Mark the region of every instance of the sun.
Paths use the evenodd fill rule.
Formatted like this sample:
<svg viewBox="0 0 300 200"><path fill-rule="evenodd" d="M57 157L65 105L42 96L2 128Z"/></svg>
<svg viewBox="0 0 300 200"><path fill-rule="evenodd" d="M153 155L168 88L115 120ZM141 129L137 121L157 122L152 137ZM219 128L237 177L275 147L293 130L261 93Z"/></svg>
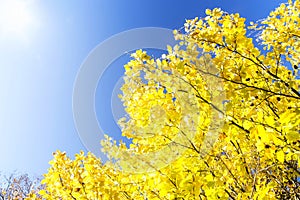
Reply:
<svg viewBox="0 0 300 200"><path fill-rule="evenodd" d="M32 27L34 23L34 19L32 11L31 11L29 6L29 2L25 0L0 0L0 33L1 33L7 36L13 35L17 35L22 36L26 35L28 32Z"/></svg>

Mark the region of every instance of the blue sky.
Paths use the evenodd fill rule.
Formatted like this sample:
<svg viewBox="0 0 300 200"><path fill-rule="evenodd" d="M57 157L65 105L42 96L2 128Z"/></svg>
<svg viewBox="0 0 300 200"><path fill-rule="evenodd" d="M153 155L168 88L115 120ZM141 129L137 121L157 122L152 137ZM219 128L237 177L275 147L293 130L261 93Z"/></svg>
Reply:
<svg viewBox="0 0 300 200"><path fill-rule="evenodd" d="M175 1L167 0L163 1L157 0L148 1L134 0L86 0L61 1L57 0L21 0L23 16L17 21L11 13L16 13L16 5L7 5L7 2L17 0L0 0L0 11L6 5L7 15L0 14L0 138L0 156L1 160L0 171L9 172L16 170L36 175L45 173L49 166L48 162L52 157L52 153L58 149L66 152L71 156L85 149L78 136L73 119L72 106L72 95L75 78L82 63L92 49L111 36L126 30L142 27L160 27L172 29L178 29L183 26L184 20L198 16L203 16L206 8L220 7L230 13L237 12L247 19L247 23L266 17L268 13L284 1L276 0L263 1L259 0L245 0L241 1L233 0L197 0ZM120 58L115 64L116 70L107 75L105 84L113 85L122 72L122 64L127 58ZM119 130L108 113L105 128L107 132L119 134ZM97 113L100 124L103 116L101 105L96 103ZM96 95L101 94L101 82ZM20 19L25 25L21 25Z"/></svg>

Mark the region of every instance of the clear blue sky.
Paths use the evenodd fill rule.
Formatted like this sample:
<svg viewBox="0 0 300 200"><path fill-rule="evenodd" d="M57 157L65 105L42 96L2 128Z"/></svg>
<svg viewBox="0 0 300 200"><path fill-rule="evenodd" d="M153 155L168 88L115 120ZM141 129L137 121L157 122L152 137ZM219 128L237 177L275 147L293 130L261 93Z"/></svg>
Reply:
<svg viewBox="0 0 300 200"><path fill-rule="evenodd" d="M72 111L72 99L73 85L78 71L82 62L94 47L109 37L120 32L134 28L143 27L159 27L175 29L182 27L185 19L204 16L204 12L206 8L220 7L228 12L238 12L249 21L253 21L266 17L268 13L284 1L278 0L263 1L259 0L188 0L184 1L176 0L153 0L149 1L133 0L74 0L70 1L50 0L21 0L26 5L7 5L7 1L17 1L15 0L0 0L0 14L4 6L8 14L0 16L0 137L0 156L1 160L0 171L9 172L16 170L38 175L47 172L48 162L52 157L52 152L58 149L66 152L71 156L86 148L81 143L75 128ZM118 133L118 129L110 116L105 127L110 133L114 132ZM111 81L108 77L108 84L113 83L117 77L111 77ZM102 105L96 104L98 116ZM10 13L22 13L20 18ZM119 74L111 72L111 76L119 76Z"/></svg>

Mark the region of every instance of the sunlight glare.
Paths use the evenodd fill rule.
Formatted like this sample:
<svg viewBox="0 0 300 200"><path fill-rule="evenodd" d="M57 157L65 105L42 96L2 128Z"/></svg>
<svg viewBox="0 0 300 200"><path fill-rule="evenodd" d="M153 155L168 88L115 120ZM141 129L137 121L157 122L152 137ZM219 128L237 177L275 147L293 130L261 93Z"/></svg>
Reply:
<svg viewBox="0 0 300 200"><path fill-rule="evenodd" d="M34 19L31 10L29 9L29 5L28 1L23 0L0 0L0 35L1 33L7 36L10 35L17 35L22 36L26 35L31 28L34 23Z"/></svg>

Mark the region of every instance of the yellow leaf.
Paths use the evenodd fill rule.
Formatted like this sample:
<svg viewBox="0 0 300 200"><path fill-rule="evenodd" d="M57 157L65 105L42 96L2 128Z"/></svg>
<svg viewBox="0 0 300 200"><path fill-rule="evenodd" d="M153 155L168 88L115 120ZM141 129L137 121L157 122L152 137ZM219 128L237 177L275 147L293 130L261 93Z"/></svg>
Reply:
<svg viewBox="0 0 300 200"><path fill-rule="evenodd" d="M276 151L276 156L277 160L281 163L284 163L285 153L281 150L277 152Z"/></svg>

